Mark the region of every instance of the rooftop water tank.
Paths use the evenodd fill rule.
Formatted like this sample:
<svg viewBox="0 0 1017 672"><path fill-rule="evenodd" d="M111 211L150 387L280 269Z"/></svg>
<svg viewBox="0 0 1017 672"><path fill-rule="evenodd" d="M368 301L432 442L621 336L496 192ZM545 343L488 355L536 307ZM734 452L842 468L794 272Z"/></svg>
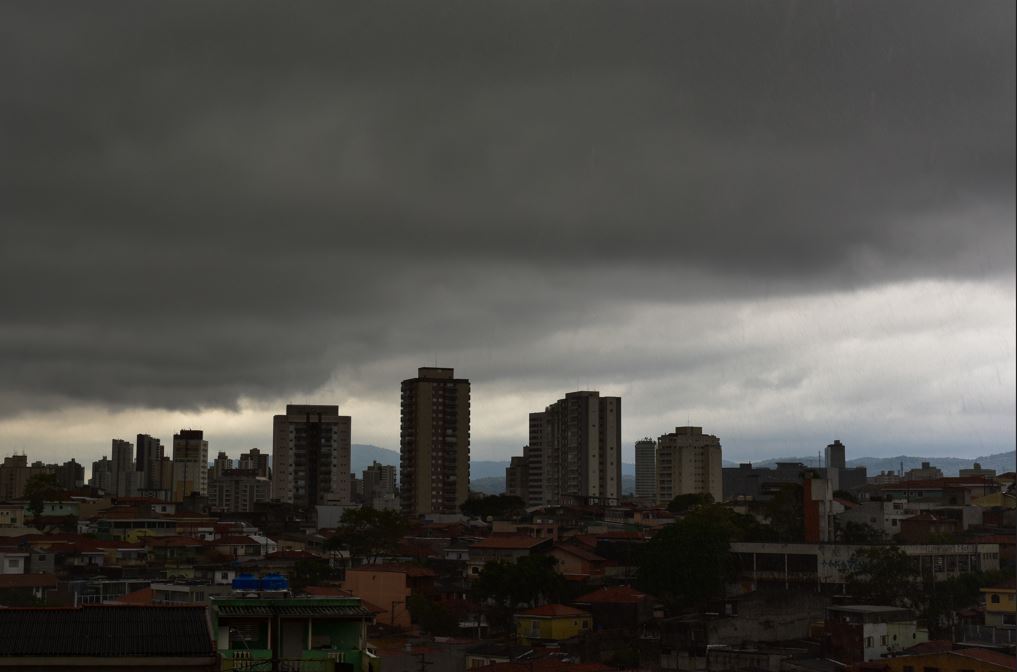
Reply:
<svg viewBox="0 0 1017 672"><path fill-rule="evenodd" d="M242 573L234 578L232 582L232 589L240 591L257 591L259 588L259 581L257 577L248 573Z"/></svg>
<svg viewBox="0 0 1017 672"><path fill-rule="evenodd" d="M285 576L275 573L264 575L261 580L261 590L270 591L279 591L288 590L288 581Z"/></svg>

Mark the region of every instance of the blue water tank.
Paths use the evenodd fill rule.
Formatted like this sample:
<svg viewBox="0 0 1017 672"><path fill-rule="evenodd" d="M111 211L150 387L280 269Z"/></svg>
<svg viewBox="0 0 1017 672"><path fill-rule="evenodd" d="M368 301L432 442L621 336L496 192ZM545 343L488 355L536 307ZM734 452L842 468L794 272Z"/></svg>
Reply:
<svg viewBox="0 0 1017 672"><path fill-rule="evenodd" d="M276 573L264 575L261 580L261 589L268 591L277 591L288 590L288 581L286 577Z"/></svg>
<svg viewBox="0 0 1017 672"><path fill-rule="evenodd" d="M232 589L240 591L257 591L259 588L259 581L257 577L248 573L242 573L234 578L232 582Z"/></svg>

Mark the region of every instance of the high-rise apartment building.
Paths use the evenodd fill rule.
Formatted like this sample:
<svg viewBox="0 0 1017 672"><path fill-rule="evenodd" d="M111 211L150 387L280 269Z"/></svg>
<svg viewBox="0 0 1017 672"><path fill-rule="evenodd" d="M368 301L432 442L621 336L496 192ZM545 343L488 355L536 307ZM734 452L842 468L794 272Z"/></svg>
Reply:
<svg viewBox="0 0 1017 672"><path fill-rule="evenodd" d="M204 497L208 495L208 442L203 439L203 430L182 430L173 436L173 490L172 495L173 501L179 502L195 491Z"/></svg>
<svg viewBox="0 0 1017 672"><path fill-rule="evenodd" d="M26 455L13 455L5 457L0 467L0 501L15 499L19 499L24 496L27 483L33 476L54 473L54 467L37 461L29 465Z"/></svg>
<svg viewBox="0 0 1017 672"><path fill-rule="evenodd" d="M210 469L210 478L221 476L225 471L233 469L233 462L225 452L219 452Z"/></svg>
<svg viewBox="0 0 1017 672"><path fill-rule="evenodd" d="M396 495L396 468L392 465L384 465L374 461L362 473L362 496L366 506L379 510L399 509L399 504Z"/></svg>
<svg viewBox="0 0 1017 672"><path fill-rule="evenodd" d="M723 493L722 453L720 441L715 435L703 434L701 427L676 427L675 432L659 436L657 444L657 502L665 505L678 495L689 494L710 494L716 502L722 501Z"/></svg>
<svg viewBox="0 0 1017 672"><path fill-rule="evenodd" d="M650 438L645 438L635 442L635 497L643 499L656 500L656 442Z"/></svg>
<svg viewBox="0 0 1017 672"><path fill-rule="evenodd" d="M229 513L236 512L252 512L256 502L268 502L271 498L271 483L268 478L257 475L256 470L234 469L226 469L217 474L213 472L212 476L209 480L209 505L212 511Z"/></svg>
<svg viewBox="0 0 1017 672"><path fill-rule="evenodd" d="M529 469L527 454L527 447L523 447L524 456L513 456L508 467L506 467L505 484L505 495L512 496L518 497L525 502L528 501L529 493L528 483Z"/></svg>
<svg viewBox="0 0 1017 672"><path fill-rule="evenodd" d="M159 465L165 455L161 440L146 434L137 434L136 439L135 470L142 473L141 482L141 487L147 489L157 489L159 480Z"/></svg>
<svg viewBox="0 0 1017 672"><path fill-rule="evenodd" d="M273 416L273 463L272 476L273 498L302 507L311 507L321 504L347 504L351 502L351 417L339 415L339 407L335 405L286 405L286 414Z"/></svg>
<svg viewBox="0 0 1017 672"><path fill-rule="evenodd" d="M825 448L825 467L828 469L846 469L846 449L843 443L839 440L835 440Z"/></svg>
<svg viewBox="0 0 1017 672"><path fill-rule="evenodd" d="M587 500L616 503L621 496L621 397L601 397L598 391L577 391L570 393L541 412L529 414L529 443L526 451L528 506Z"/></svg>
<svg viewBox="0 0 1017 672"><path fill-rule="evenodd" d="M470 471L470 380L455 378L453 368L418 368L418 377L402 381L401 387L400 476L401 510L408 515L431 514L456 514L468 495Z"/></svg>
<svg viewBox="0 0 1017 672"><path fill-rule="evenodd" d="M246 453L242 453L237 462L237 468L241 470L254 471L260 477L268 477L270 473L269 464L269 455L261 452L258 448L252 448Z"/></svg>
<svg viewBox="0 0 1017 672"><path fill-rule="evenodd" d="M134 462L134 445L128 441L120 439L113 439L111 449L111 466L112 494L119 497L134 496L137 492L137 486L140 480L136 474Z"/></svg>

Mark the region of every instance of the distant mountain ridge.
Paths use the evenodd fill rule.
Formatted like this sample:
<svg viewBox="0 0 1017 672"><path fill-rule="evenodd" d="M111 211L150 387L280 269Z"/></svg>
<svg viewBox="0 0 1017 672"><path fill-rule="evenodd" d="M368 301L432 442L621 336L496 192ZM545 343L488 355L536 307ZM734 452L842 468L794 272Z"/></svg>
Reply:
<svg viewBox="0 0 1017 672"><path fill-rule="evenodd" d="M363 470L369 467L374 460L381 464L395 466L398 471L400 460L400 456L399 452L369 444L352 444L351 449L351 472L356 474L359 479Z"/></svg>
<svg viewBox="0 0 1017 672"><path fill-rule="evenodd" d="M902 461L904 470L920 467L923 461L943 470L944 476L956 476L961 468L971 468L976 461L985 469L995 469L998 474L1014 470L1017 459L1017 450L969 459L942 457L901 456L884 458L868 457L855 458L847 461L849 467L865 466L870 476L885 471L899 471ZM505 491L505 468L510 465L508 461L486 460L471 461L471 489L488 494L499 494ZM399 468L399 452L369 444L353 444L351 454L351 471L359 477L362 471L374 461ZM786 457L774 458L752 463L754 467L771 467L778 462L799 462L809 466L818 466L819 460L817 456L805 457ZM622 463L622 493L631 493L634 488L634 464ZM738 463L724 460L724 467L736 467Z"/></svg>
<svg viewBox="0 0 1017 672"><path fill-rule="evenodd" d="M973 458L902 456L881 458L871 457L864 457L847 460L847 467L865 466L870 476L886 471L898 472L903 464L904 471L920 467L924 461L942 470L945 476L957 476L960 469L972 468L976 462L986 469L994 469L998 473L1014 471L1017 460L1017 451L1007 452ZM779 462L799 462L809 466L819 466L819 456L808 457L785 457L770 459L752 463L754 467L770 467ZM734 467L738 464L725 461L724 467Z"/></svg>

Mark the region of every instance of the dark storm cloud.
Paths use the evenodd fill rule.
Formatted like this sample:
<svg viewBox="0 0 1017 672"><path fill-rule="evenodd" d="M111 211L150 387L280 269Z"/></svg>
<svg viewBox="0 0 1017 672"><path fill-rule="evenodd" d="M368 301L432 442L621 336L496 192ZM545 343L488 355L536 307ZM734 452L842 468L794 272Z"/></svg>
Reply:
<svg viewBox="0 0 1017 672"><path fill-rule="evenodd" d="M269 397L318 387L337 369L408 354L526 344L553 330L615 319L612 307L629 300L704 301L763 293L790 294L924 277L981 277L1012 273L1014 265L1014 7L1012 3L506 3L361 3L328 13L279 5L211 4L7 5L0 20L0 122L3 128L0 263L0 413L70 401L181 408L233 405L239 396Z"/></svg>

